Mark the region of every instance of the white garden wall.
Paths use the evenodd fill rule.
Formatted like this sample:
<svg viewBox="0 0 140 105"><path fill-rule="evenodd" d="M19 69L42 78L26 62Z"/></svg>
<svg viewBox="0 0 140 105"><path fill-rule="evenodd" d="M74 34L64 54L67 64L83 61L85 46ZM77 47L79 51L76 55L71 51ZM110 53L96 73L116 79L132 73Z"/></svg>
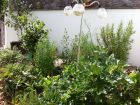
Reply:
<svg viewBox="0 0 140 105"><path fill-rule="evenodd" d="M131 64L138 66L140 66L140 46L139 48L140 42L140 9L109 9L108 12L108 18L104 19L102 19L98 18L97 14L97 10L87 10L84 15L84 18L89 26L90 26L92 34L93 33L98 33L100 28L100 27L104 26L109 23L109 24L113 23L116 25L117 25L122 21L125 23L123 24L127 24L129 20L133 20L134 26L136 32L132 37L134 41L132 45L132 50L130 51L129 60L128 62ZM60 10L61 11L33 11L33 16L37 17L41 20L45 22L48 28L51 29L50 34L50 39L54 41L59 48L61 48L61 41L64 34L65 28L67 29L68 33L71 37L75 37L73 36L79 33L80 19L80 17L72 16L66 16L62 13L64 12ZM7 27L7 25L5 29L6 33L6 42L5 47L10 47L10 42L18 40L18 38L13 30L13 29ZM87 30L87 27L84 25L83 29L86 33ZM95 39L94 37L93 35L93 39Z"/></svg>

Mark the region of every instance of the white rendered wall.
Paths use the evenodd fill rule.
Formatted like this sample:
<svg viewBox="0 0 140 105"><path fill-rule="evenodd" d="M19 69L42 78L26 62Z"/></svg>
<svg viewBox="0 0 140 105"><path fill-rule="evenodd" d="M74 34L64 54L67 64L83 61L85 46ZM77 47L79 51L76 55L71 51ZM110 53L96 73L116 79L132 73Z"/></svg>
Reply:
<svg viewBox="0 0 140 105"><path fill-rule="evenodd" d="M132 50L130 51L129 60L128 62L131 64L138 66L140 66L140 46L139 48L140 42L140 9L111 9L106 11L108 11L108 18L104 19L100 19L97 15L97 10L87 10L84 15L84 19L87 23L90 28L92 33L98 33L101 27L107 25L105 24L110 24L115 23L113 24L118 25L122 20L125 25L127 24L129 20L133 20L134 26L134 28L136 32L132 37L134 41L132 45ZM80 17L74 16L65 16L63 13L63 11L33 11L33 16L37 17L41 20L45 22L48 28L51 29L50 34L50 39L54 41L59 48L61 48L61 41L64 34L65 28L67 29L69 35L72 38L79 33L80 19ZM17 40L17 36L15 36L15 32L11 29L6 27L5 29L6 31L6 47L9 47L10 45L9 43L12 41ZM84 23L83 27L83 31L85 32L88 31L88 30ZM93 39L95 39L94 37L93 35Z"/></svg>
<svg viewBox="0 0 140 105"><path fill-rule="evenodd" d="M4 48L10 48L11 46L10 47L10 42L14 41L18 41L19 38L18 37L16 31L15 32L13 28L8 28L10 27L5 26L5 43Z"/></svg>

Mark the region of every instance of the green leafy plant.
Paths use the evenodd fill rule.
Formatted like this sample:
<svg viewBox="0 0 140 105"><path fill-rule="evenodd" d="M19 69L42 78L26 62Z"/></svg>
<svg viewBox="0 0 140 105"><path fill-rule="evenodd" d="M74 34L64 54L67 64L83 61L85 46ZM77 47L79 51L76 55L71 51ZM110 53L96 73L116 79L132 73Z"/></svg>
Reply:
<svg viewBox="0 0 140 105"><path fill-rule="evenodd" d="M43 37L48 34L48 29L45 28L45 23L40 21L41 20L36 20L34 21L29 22L26 28L25 27L25 31L23 35L22 36L22 40L24 48L28 49L26 50L29 51L32 55L32 59L35 53L35 49L38 42L41 37Z"/></svg>
<svg viewBox="0 0 140 105"><path fill-rule="evenodd" d="M26 61L26 57L25 57L22 55L21 55L19 51L13 51L8 49L4 49L6 50L0 51L0 67L4 66L8 64L21 63L25 61Z"/></svg>
<svg viewBox="0 0 140 105"><path fill-rule="evenodd" d="M43 89L41 85L40 87L40 81L42 77L36 69L32 66L28 64L13 64L15 65L10 64L0 70L3 70L3 76L2 80L6 81L5 82L5 93L8 97L12 99L14 104L19 101L19 96L25 94L23 93L27 93L31 91L30 87L31 87L36 91L40 93L42 90L40 89Z"/></svg>
<svg viewBox="0 0 140 105"><path fill-rule="evenodd" d="M116 58L121 60L125 62L126 62L128 58L129 50L131 49L131 45L132 41L131 37L134 33L133 24L131 20L126 27L125 29L123 26L123 25L122 21L118 27L117 31L115 33L114 26L114 25L111 26L107 25L107 26L102 28L101 31L101 32L98 39L99 39L98 42L106 48L107 48L109 52L109 56L110 54L114 54Z"/></svg>
<svg viewBox="0 0 140 105"><path fill-rule="evenodd" d="M0 6L0 19L4 17L5 12L7 8L7 0L1 0L0 3L1 1Z"/></svg>
<svg viewBox="0 0 140 105"><path fill-rule="evenodd" d="M56 56L56 48L54 44L55 43L50 42L48 37L48 33L46 33L46 35L40 39L38 43L36 48L35 59L35 66L40 70L38 71L42 73L41 74L45 76L50 75L50 74L54 67L53 61L55 60Z"/></svg>
<svg viewBox="0 0 140 105"><path fill-rule="evenodd" d="M83 33L80 38L80 61L89 61L93 62L95 61L99 61L103 63L103 61L106 60L104 59L110 55L108 55L108 51L107 49L100 46L95 46L97 45L93 44L92 40L90 38L89 33L83 34L85 33ZM76 61L77 57L78 40L77 36L76 35L75 38L73 40L69 49L69 52L68 53L69 57L68 57L71 62Z"/></svg>
<svg viewBox="0 0 140 105"><path fill-rule="evenodd" d="M139 89L139 78L138 80L139 73L136 73L128 75L123 72L123 65L116 60L115 61L113 56L110 56L105 62L109 65L103 66L95 62L94 63L88 62L81 62L77 67L77 63L72 63L68 66L65 69L62 76L48 77L44 79L44 87L43 98L46 104L53 105L57 104L70 105L68 104L77 105L92 105L94 102L94 105L118 105L116 104L123 105L129 105L130 103L135 105L139 104L137 100L139 98L140 94L138 93L137 93ZM114 62L111 61L114 60Z"/></svg>
<svg viewBox="0 0 140 105"><path fill-rule="evenodd" d="M12 27L17 31L18 31L17 35L19 36L19 40L21 40L21 37L24 32L24 30L29 21L30 21L29 16L31 16L31 14L30 10L31 6L30 5L32 4L28 5L28 2L25 0L12 0L8 1L8 4L11 4L7 6L9 6L9 10L7 15L10 17L5 19L7 20L5 21L8 26Z"/></svg>
<svg viewBox="0 0 140 105"><path fill-rule="evenodd" d="M45 105L42 100L43 99L39 99L37 94L36 91L32 90L27 94L26 92L24 95L20 96L20 99L18 104L21 105Z"/></svg>

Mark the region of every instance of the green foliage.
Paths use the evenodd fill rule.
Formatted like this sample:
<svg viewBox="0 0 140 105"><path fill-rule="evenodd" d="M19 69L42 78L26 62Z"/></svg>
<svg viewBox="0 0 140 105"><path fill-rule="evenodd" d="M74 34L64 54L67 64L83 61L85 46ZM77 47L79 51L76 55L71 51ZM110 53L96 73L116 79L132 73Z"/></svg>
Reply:
<svg viewBox="0 0 140 105"><path fill-rule="evenodd" d="M28 95L27 93L22 96L20 96L19 105L46 105L42 103L44 102L42 101L40 101L42 100L38 98L37 95L36 91L32 90L31 93L30 91Z"/></svg>
<svg viewBox="0 0 140 105"><path fill-rule="evenodd" d="M139 76L139 73L134 73L133 77L132 74L128 75L123 72L123 65L121 64L116 60L113 63L111 59L115 59L113 57L109 57L107 61L110 65L106 66L102 66L95 62L96 63L86 62L82 62L78 65L78 67L76 63L72 63L63 71L63 75L62 76L48 77L44 79L44 88L43 97L46 105L60 105L58 104L65 105L93 105L94 102L94 105L118 105L116 104L123 105L129 105L130 103L133 105L138 105L137 99L138 99L140 95L139 90L139 79L135 78Z"/></svg>
<svg viewBox="0 0 140 105"><path fill-rule="evenodd" d="M11 14L10 17L13 21L7 19L6 22L6 24L10 27L12 27L17 31L19 32L17 33L19 38L20 38L21 41L21 36L23 35L25 28L29 21L28 16L29 18L29 15L25 13L26 14L19 15L21 16L16 16L15 14Z"/></svg>
<svg viewBox="0 0 140 105"><path fill-rule="evenodd" d="M61 43L63 47L62 49L62 53L61 57L64 59L68 59L66 60L70 59L70 42L67 30L65 28L65 31L62 42Z"/></svg>
<svg viewBox="0 0 140 105"><path fill-rule="evenodd" d="M4 15L7 8L7 0L0 0L0 17L1 19L3 15Z"/></svg>
<svg viewBox="0 0 140 105"><path fill-rule="evenodd" d="M9 0L9 5L10 3L9 8L9 9L8 13L10 14L6 14L9 16L9 19L6 19L6 24L11 27L13 27L17 32L18 30L18 35L20 39L21 37L24 32L24 30L27 24L30 20L29 21L29 16L31 16L30 10L30 6L27 5L27 1L23 0Z"/></svg>
<svg viewBox="0 0 140 105"><path fill-rule="evenodd" d="M8 50L10 49L4 49L6 50L0 51L0 67L4 66L8 64L21 63L24 61L26 61L26 59L22 54L21 56L20 52L16 51Z"/></svg>
<svg viewBox="0 0 140 105"><path fill-rule="evenodd" d="M78 44L78 40L77 35L73 41L70 46L68 34L66 30L63 41L63 51L62 58L70 61L63 67L63 71L61 75L52 76L50 71L54 69L53 62L57 57L56 54L56 48L54 44L49 40L48 35L48 31L45 27L44 23L38 20L29 22L28 21L26 25L26 16L25 18L21 16L20 18L23 27L25 24L24 31L25 33L21 36L23 43L24 47L33 55L32 57L33 63L23 59L26 59L18 52L9 50L5 50L0 53L0 62L2 66L0 69L0 79L5 80L5 91L7 95L11 96L13 100L13 104L24 105L94 105L132 105L138 105L140 98L140 72L138 71L131 72L130 74L125 73L124 68L125 65L116 58L123 60L117 56L123 53L120 51L124 49L129 51L130 37L133 33L132 23L130 22L126 29L123 30L123 25L121 23L116 33L114 32L114 28L109 26L103 28L101 34L103 39L103 44L106 48L99 46L94 45L91 39L90 33L85 34L81 35L80 40L80 62L78 63L76 62L77 58ZM118 48L119 53L115 53L112 51L117 51ZM121 50L121 45L123 47Z"/></svg>
<svg viewBox="0 0 140 105"><path fill-rule="evenodd" d="M5 66L7 67L2 68L3 72L3 79L5 82L5 94L13 99L13 103L15 104L15 102L19 101L19 96L25 92L26 93L30 92L31 91L30 87L31 87L38 92L40 92L42 88L42 86L40 86L41 78L42 77L37 71L34 67L28 64L13 64L15 65L10 64L10 65Z"/></svg>
<svg viewBox="0 0 140 105"><path fill-rule="evenodd" d="M36 44L37 44L40 38L46 36L44 35L48 35L48 31L49 30L45 29L45 23L40 21L41 20L35 20L37 21L33 21L29 22L25 29L24 34L22 36L23 45L29 52L33 54L33 56L34 56Z"/></svg>
<svg viewBox="0 0 140 105"><path fill-rule="evenodd" d="M72 41L72 43L70 43L69 37L67 33L68 32L66 32L62 41L63 43L62 42L63 47L62 52L62 58L69 60L70 62L72 61L76 61L77 57L78 45L78 38L76 35L75 37ZM81 51L80 54L81 56L80 58L81 60L88 57L86 56L89 56L89 54L92 55L92 51L94 46L93 44L89 39L89 34L83 34L80 38L80 47Z"/></svg>
<svg viewBox="0 0 140 105"><path fill-rule="evenodd" d="M80 44L80 51L81 49L80 56L80 61L88 61L93 62L98 61L96 62L104 63L104 59L105 61L106 57L110 56L108 54L108 50L102 47L94 45L90 38L89 33L85 34L84 34L79 38L81 38L80 41L81 39ZM77 57L78 43L78 39L76 35L72 42L70 47L65 50L67 51L63 50L65 53L64 52L65 56L67 53L67 57L70 62L76 61ZM69 43L68 41L67 43Z"/></svg>
<svg viewBox="0 0 140 105"><path fill-rule="evenodd" d="M35 66L39 69L39 73L40 71L42 75L46 76L50 74L52 69L54 68L53 61L55 60L56 56L56 49L55 45L51 42L49 41L48 34L47 34L42 38L40 39L38 43L36 48L35 61Z"/></svg>
<svg viewBox="0 0 140 105"><path fill-rule="evenodd" d="M118 27L117 32L114 31L114 25L111 26L107 25L107 26L102 28L101 30L101 34L100 34L99 38L101 38L101 40L99 40L99 43L108 49L109 53L110 54L114 54L116 58L121 60L125 62L126 62L128 58L129 50L131 49L131 45L132 41L131 37L134 33L134 31L132 21L130 21L125 29L123 26L123 25L122 21Z"/></svg>
<svg viewBox="0 0 140 105"><path fill-rule="evenodd" d="M22 12L26 12L26 13L31 11L31 9L32 3L30 2L29 4L29 1L25 0L11 0L13 1L9 1L10 6L9 4L10 13L11 12L15 11L20 15L24 13Z"/></svg>

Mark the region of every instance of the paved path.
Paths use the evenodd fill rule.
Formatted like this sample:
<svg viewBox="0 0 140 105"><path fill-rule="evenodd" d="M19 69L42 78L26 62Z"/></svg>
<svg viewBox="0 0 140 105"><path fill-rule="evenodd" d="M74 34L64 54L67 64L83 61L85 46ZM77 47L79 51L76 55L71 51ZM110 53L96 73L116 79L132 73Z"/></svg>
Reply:
<svg viewBox="0 0 140 105"><path fill-rule="evenodd" d="M4 105L4 95L3 90L4 82L0 80L0 105Z"/></svg>

